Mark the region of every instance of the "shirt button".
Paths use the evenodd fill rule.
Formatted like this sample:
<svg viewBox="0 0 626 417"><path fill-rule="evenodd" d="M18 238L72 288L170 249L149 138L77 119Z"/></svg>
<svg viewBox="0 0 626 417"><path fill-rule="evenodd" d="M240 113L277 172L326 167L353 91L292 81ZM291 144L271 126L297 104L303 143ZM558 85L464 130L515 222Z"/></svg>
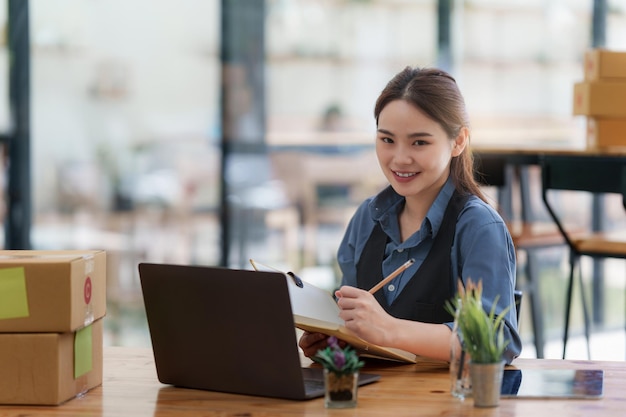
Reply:
<svg viewBox="0 0 626 417"><path fill-rule="evenodd" d="M392 284L388 286L388 291L393 292L395 290L395 286Z"/></svg>
<svg viewBox="0 0 626 417"><path fill-rule="evenodd" d="M397 249L398 254L399 253L402 253L404 251L402 250L404 249L401 248Z"/></svg>

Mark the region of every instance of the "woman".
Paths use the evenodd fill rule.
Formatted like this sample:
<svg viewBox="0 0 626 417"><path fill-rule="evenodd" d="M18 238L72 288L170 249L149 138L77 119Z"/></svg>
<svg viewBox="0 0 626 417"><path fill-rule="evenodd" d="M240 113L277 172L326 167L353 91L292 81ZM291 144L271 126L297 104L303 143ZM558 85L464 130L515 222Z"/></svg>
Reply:
<svg viewBox="0 0 626 417"><path fill-rule="evenodd" d="M346 327L367 341L383 346L396 348L434 359L449 360L452 317L444 308L445 302L455 296L457 279L483 282L483 305L488 312L497 298L496 314L511 306L506 318L505 335L510 341L503 359L509 364L521 351L514 304L516 262L514 248L508 229L500 216L487 202L474 179L472 157L469 147L469 123L462 95L453 77L441 70L406 67L389 82L378 98L374 112L377 124L376 152L379 164L390 185L377 195L368 199L360 205L350 222L338 251L338 260L343 274L342 285L335 293ZM298 342L306 356L313 356L317 350L326 346L326 335L306 332ZM373 295L366 291L412 257L414 264Z"/></svg>

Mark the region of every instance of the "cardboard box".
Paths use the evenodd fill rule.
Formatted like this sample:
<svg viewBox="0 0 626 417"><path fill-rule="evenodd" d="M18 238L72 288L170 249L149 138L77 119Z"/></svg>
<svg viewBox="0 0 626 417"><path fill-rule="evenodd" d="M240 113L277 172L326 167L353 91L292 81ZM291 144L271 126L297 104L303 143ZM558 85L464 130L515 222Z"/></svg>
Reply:
<svg viewBox="0 0 626 417"><path fill-rule="evenodd" d="M589 117L587 120L587 148L626 147L626 119L606 119Z"/></svg>
<svg viewBox="0 0 626 417"><path fill-rule="evenodd" d="M57 405L102 384L103 374L103 320L100 319L88 326L75 332L65 333L0 333L0 404Z"/></svg>
<svg viewBox="0 0 626 417"><path fill-rule="evenodd" d="M106 311L106 251L21 251L0 251L0 331L13 333L30 332L42 333L46 332L61 333L74 331L104 316Z"/></svg>
<svg viewBox="0 0 626 417"><path fill-rule="evenodd" d="M573 114L605 118L626 118L626 82L578 82L574 86Z"/></svg>
<svg viewBox="0 0 626 417"><path fill-rule="evenodd" d="M584 76L586 81L626 81L626 52L612 51L604 49L593 49L586 51L584 57Z"/></svg>

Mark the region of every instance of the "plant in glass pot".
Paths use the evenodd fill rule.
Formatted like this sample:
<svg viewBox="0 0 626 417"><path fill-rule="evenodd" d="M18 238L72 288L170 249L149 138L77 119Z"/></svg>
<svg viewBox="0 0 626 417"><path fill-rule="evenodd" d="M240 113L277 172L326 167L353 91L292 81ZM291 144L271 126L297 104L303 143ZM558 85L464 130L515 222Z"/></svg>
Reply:
<svg viewBox="0 0 626 417"><path fill-rule="evenodd" d="M346 408L355 407L357 402L357 393L359 370L365 364L360 359L355 350L349 346L342 348L339 344L337 337L331 336L328 340L328 346L318 351L312 359L323 366L324 370L325 392L325 406L328 408Z"/></svg>
<svg viewBox="0 0 626 417"><path fill-rule="evenodd" d="M504 363L503 356L504 351L509 342L504 336L504 318L511 306L506 307L500 314L496 315L495 310L499 296L495 299L488 314L484 309L482 303L482 280L476 284L468 279L465 289L459 281L458 293L454 300L447 304L448 311L456 316L459 334L462 340L463 351L469 356L470 364L470 375L475 406L482 407L490 407L499 405L500 393Z"/></svg>

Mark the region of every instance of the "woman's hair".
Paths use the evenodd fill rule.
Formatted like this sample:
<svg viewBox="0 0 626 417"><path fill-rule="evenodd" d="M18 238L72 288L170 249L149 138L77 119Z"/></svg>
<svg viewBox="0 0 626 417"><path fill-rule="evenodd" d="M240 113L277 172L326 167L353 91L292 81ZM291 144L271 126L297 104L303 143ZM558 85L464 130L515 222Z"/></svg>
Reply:
<svg viewBox="0 0 626 417"><path fill-rule="evenodd" d="M407 67L391 79L381 93L376 102L374 112L376 123L382 110L386 105L395 100L404 100L411 103L422 111L432 119L441 125L450 140L454 140L463 127L470 127L465 105L464 99L453 77L445 71L432 68L415 68ZM485 197L474 178L473 157L468 144L459 156L452 159L451 164L451 175L457 190L461 192L474 194L486 202Z"/></svg>

